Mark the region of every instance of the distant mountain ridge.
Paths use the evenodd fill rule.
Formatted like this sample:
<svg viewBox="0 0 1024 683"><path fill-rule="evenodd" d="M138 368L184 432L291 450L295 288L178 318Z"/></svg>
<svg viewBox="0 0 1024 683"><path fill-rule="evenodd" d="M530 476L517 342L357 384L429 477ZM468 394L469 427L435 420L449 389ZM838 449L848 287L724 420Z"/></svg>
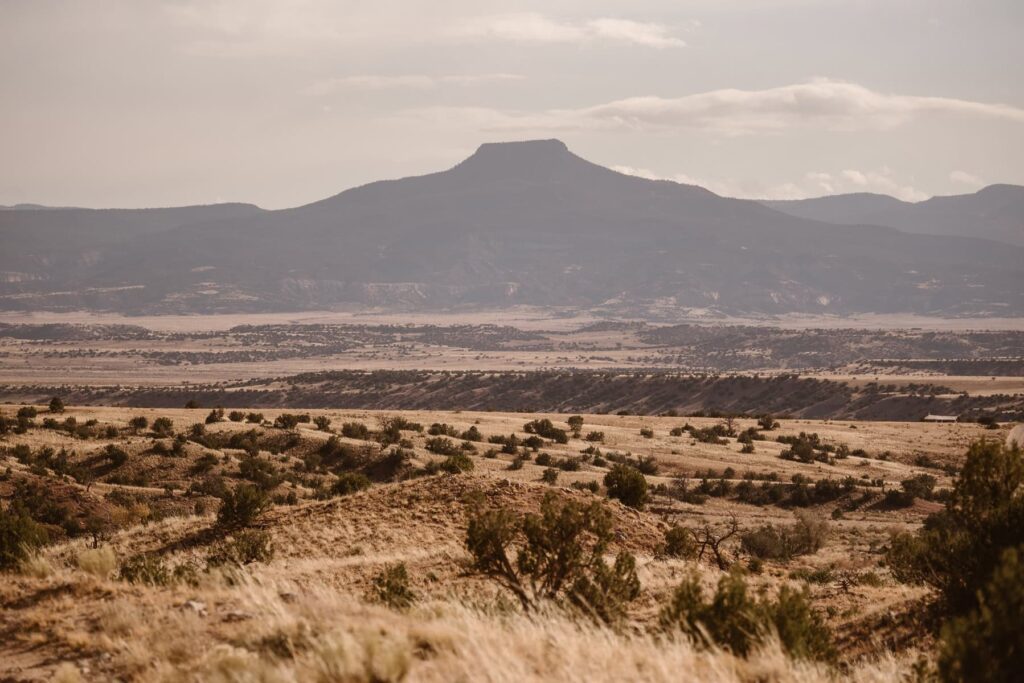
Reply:
<svg viewBox="0 0 1024 683"><path fill-rule="evenodd" d="M859 225L882 225L913 233L986 238L1024 247L1024 186L1000 184L985 187L972 194L940 196L912 204L886 195L867 193L835 195L803 200L765 200L762 204L792 215L836 224Z"/></svg>
<svg viewBox="0 0 1024 683"><path fill-rule="evenodd" d="M790 215L754 201L721 197L700 187L624 175L579 158L558 140L483 144L474 154L445 172L371 183L304 206L274 212L239 204L145 210L8 210L0 212L0 308L28 310L90 308L138 313L296 310L358 305L417 310L462 307L496 308L521 304L559 306L649 318L671 318L692 309L738 314L901 312L932 315L1018 315L1024 312L1024 249L967 237L913 235L882 226L851 227Z"/></svg>

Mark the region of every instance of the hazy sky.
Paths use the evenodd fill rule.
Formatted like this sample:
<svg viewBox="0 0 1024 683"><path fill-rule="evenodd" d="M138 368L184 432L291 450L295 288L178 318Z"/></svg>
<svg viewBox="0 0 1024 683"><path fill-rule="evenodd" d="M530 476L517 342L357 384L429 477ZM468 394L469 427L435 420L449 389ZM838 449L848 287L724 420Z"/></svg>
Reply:
<svg viewBox="0 0 1024 683"><path fill-rule="evenodd" d="M246 200L271 208L307 203L364 182L448 168L486 141L558 137L584 158L629 172L696 183L733 196L786 198L872 190L908 199L967 192L992 182L1024 183L1024 3L1019 0L596 0L558 1L234 0L0 0L0 205L21 202L89 206L149 206Z"/></svg>

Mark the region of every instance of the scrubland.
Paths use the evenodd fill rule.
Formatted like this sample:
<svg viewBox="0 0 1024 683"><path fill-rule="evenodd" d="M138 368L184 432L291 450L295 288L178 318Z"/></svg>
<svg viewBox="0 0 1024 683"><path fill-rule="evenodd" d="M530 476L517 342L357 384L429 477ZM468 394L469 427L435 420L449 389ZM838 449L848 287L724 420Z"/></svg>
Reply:
<svg viewBox="0 0 1024 683"><path fill-rule="evenodd" d="M15 680L499 680L895 680L929 664L934 641L928 622L933 591L895 575L885 557L894 536L917 530L926 516L942 509L970 442L1005 438L1005 430L964 423L951 425L628 416L423 411L224 411L207 408L153 410L46 405L4 407L0 493L9 516L20 509L48 538L12 561L0 578L2 676ZM576 533L541 526L590 557L578 582L525 602L511 589L518 580L533 597L537 578L518 565L510 574L495 570L473 539L499 516L578 521ZM696 586L708 596L731 580L742 581L751 618L749 642L709 636L666 617L684 585ZM514 521L502 550L513 560L532 546ZM633 496L633 475L642 479L646 492Z"/></svg>

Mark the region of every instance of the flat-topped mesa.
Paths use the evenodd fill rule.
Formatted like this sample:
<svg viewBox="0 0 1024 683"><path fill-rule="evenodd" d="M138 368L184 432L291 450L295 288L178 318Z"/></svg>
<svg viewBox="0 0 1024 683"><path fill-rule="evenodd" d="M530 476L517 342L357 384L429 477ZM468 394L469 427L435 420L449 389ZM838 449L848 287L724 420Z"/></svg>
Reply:
<svg viewBox="0 0 1024 683"><path fill-rule="evenodd" d="M553 175L591 167L590 163L572 153L562 141L555 139L481 144L475 153L457 165L453 170L462 173L470 173L476 176L518 178L528 179L549 178Z"/></svg>

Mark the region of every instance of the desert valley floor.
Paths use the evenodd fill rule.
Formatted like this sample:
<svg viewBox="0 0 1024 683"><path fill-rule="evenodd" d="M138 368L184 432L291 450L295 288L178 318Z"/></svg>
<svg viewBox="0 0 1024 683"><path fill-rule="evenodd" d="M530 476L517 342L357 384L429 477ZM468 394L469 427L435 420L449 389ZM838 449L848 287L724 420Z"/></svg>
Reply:
<svg viewBox="0 0 1024 683"><path fill-rule="evenodd" d="M6 544L0 558L11 571L0 574L0 680L367 681L678 680L680 671L707 681L890 681L932 664L937 632L933 590L909 581L887 561L895 543L919 531L928 515L945 510L972 443L1003 444L1024 414L1024 331L947 324L905 328L881 324L866 327L660 324L519 314L505 317L388 318L235 316L186 317L13 316L0 325L0 497L7 511L0 538L29 539L33 547ZM591 552L592 583L560 590L558 600L527 600L508 579L527 566L483 563L476 534L496 520L512 524L502 546L520 563L531 543ZM726 597L730 586L751 602L727 614L775 614L775 626L735 626L732 637L761 639L745 654L704 643L702 632L671 629L670 608L688 595ZM568 520L583 524L570 541L513 535ZM584 588L603 596L599 614L579 603ZM959 421L925 422L930 413Z"/></svg>

